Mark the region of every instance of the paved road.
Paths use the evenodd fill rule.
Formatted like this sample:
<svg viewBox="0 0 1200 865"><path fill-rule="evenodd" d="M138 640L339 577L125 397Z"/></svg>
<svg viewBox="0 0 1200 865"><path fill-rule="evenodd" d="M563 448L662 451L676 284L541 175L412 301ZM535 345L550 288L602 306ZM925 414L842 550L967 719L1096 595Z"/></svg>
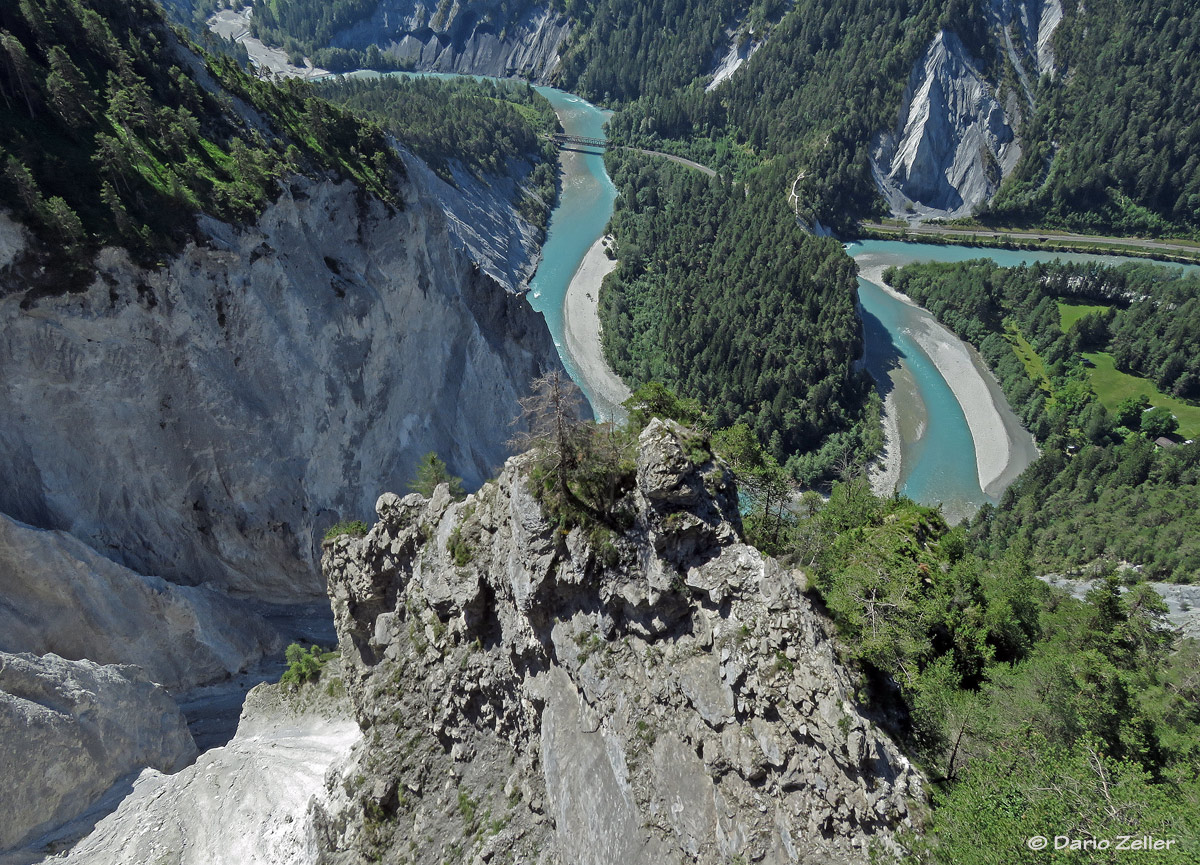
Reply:
<svg viewBox="0 0 1200 865"><path fill-rule="evenodd" d="M1179 251L1200 254L1200 244L1136 238L1107 237L1053 232L1001 231L991 231L984 229L966 229L935 226L897 226L878 223L862 223L863 229L892 233L897 233L902 230L911 235L917 234L959 237L966 239L981 238L1012 240L1054 241L1077 243L1127 246L1152 250Z"/></svg>

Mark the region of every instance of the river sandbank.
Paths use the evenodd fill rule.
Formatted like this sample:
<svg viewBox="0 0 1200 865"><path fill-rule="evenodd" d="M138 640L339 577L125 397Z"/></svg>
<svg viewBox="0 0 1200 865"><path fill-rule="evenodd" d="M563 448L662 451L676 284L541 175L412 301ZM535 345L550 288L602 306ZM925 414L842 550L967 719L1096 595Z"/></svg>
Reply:
<svg viewBox="0 0 1200 865"><path fill-rule="evenodd" d="M606 237L600 237L589 249L572 277L564 297L563 312L565 347L592 398L593 407L598 417L609 418L624 416L622 404L630 395L630 390L611 369L604 358L601 339L601 325L598 313L599 290L604 277L616 267L616 262L606 255Z"/></svg>
<svg viewBox="0 0 1200 865"><path fill-rule="evenodd" d="M1036 446L1007 404L996 380L978 353L929 315L909 334L935 365L961 407L974 444L979 485L986 494L994 498L1037 456ZM898 292L883 280L884 265L865 259L860 264L860 276L878 286L892 297L915 308L920 308L912 299ZM897 408L890 394L884 405L885 418ZM895 428L885 419L885 434Z"/></svg>
<svg viewBox="0 0 1200 865"><path fill-rule="evenodd" d="M875 495L881 497L890 497L896 492L902 468L902 458L896 404L894 391L889 391L883 401L881 416L884 435L884 445L882 453L871 466L868 472L868 480Z"/></svg>

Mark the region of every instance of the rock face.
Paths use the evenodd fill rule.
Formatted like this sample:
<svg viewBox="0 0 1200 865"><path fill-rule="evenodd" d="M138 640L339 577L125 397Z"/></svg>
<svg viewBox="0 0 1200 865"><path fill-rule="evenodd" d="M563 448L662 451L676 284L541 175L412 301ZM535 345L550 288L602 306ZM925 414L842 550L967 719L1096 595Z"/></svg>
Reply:
<svg viewBox="0 0 1200 865"><path fill-rule="evenodd" d="M525 78L545 82L558 65L559 51L570 31L570 22L562 13L542 4L522 4L517 11L499 0L473 0L469 2L437 3L430 0L381 0L372 16L335 35L331 43L337 47L362 49L376 43L391 56L412 63L419 70Z"/></svg>
<svg viewBox="0 0 1200 865"><path fill-rule="evenodd" d="M968 214L994 194L1002 179L1016 166L1021 150L1008 116L959 38L949 31L940 31L912 72L894 130L880 134L874 143L872 165L880 190L896 215L959 216Z"/></svg>
<svg viewBox="0 0 1200 865"><path fill-rule="evenodd" d="M169 777L149 768L135 781L132 793L65 857L50 859L81 865L128 865L135 862L168 865L308 865L317 855L307 814L311 798L323 792L326 769L344 757L360 736L335 668L326 667L320 681L293 693L278 685L260 685L248 695L236 736L228 745L205 752L193 765Z"/></svg>
<svg viewBox="0 0 1200 865"><path fill-rule="evenodd" d="M395 213L348 183L295 179L252 226L235 227L208 220L202 225L206 238L152 272L134 266L122 250L102 251L96 279L86 290L56 297L27 298L8 264L27 241L18 225L0 218L0 504L0 511L34 526L61 529L131 569L185 584L207 583L261 598L293 601L324 593L316 562L320 533L335 520L365 516L380 486L403 488L421 454L435 448L468 483L478 483L503 461L516 401L532 378L560 363L541 316L484 274L455 246L444 210L409 181L401 186L406 208Z"/></svg>
<svg viewBox="0 0 1200 865"><path fill-rule="evenodd" d="M243 670L265 654L283 651L277 632L244 605L208 588L175 586L157 577L141 576L103 557L67 533L34 529L0 515L0 651L55 655L74 660L86 658L102 664L133 664L142 668L150 679L172 690L181 690Z"/></svg>
<svg viewBox="0 0 1200 865"><path fill-rule="evenodd" d="M382 495L377 504L378 522L364 539L339 538L327 547L324 559L349 690L365 739L316 817L323 863L489 861L497 854L528 863L868 862L871 850L888 857L898 828L912 826L923 796L921 779L891 741L858 711L850 677L837 663L827 624L804 594L805 578L741 543L737 500L729 472L709 458L694 434L656 420L641 435L636 481L626 499L632 518L629 530L592 542L580 527L567 532L550 523L526 487L529 457L510 459L498 481L456 504L441 487L433 497Z"/></svg>
<svg viewBox="0 0 1200 865"><path fill-rule="evenodd" d="M1045 74L1053 75L1055 59L1052 41L1053 35L1062 20L1064 12L1061 0L992 0L993 20L1008 33L1019 47L1018 51L1030 68L1035 77Z"/></svg>
<svg viewBox="0 0 1200 865"><path fill-rule="evenodd" d="M525 291L539 264L543 233L535 226L521 217L513 206L523 195L521 179L527 178L534 166L522 160L512 160L503 176L480 179L458 165L452 163L453 185L442 180L422 161L412 158L408 163L409 173L419 194L439 202L447 216L449 232L457 248L465 250L470 259L478 264L484 272L512 294Z"/></svg>
<svg viewBox="0 0 1200 865"><path fill-rule="evenodd" d="M0 821L0 851L13 848L81 813L118 779L147 765L165 772L177 771L193 759L197 752L182 716L167 694L135 667L102 666L89 661L68 661L51 654L41 657L0 653L0 775L4 797L4 819Z"/></svg>
<svg viewBox="0 0 1200 865"><path fill-rule="evenodd" d="M719 54L714 60L714 69L711 80L705 87L706 92L711 92L735 74L757 51L766 41L762 38L750 38L743 40L738 30L732 29L726 29L726 34L729 38L728 45L723 54Z"/></svg>

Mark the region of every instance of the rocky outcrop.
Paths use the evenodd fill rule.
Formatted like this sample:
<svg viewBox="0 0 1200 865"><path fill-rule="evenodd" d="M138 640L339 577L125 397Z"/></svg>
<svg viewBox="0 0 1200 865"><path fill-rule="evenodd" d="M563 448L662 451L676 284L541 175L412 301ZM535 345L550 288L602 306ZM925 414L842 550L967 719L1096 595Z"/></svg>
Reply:
<svg viewBox="0 0 1200 865"><path fill-rule="evenodd" d="M192 585L206 583L265 599L292 600L324 593L316 559L321 532L336 519L366 516L379 487L403 488L420 454L435 449L472 485L503 462L513 410L529 379L560 363L543 321L523 300L506 292L454 247L445 212L410 182L402 183L403 211L390 210L349 183L294 179L253 225L238 227L202 220L205 239L152 271L136 267L122 250L105 249L97 260L97 278L85 290L54 297L25 297L11 270L0 269L0 511L31 525L64 530L134 571ZM27 242L18 226L0 222L0 263Z"/></svg>
<svg viewBox="0 0 1200 865"><path fill-rule="evenodd" d="M161 865L308 865L317 855L307 814L313 796L322 794L326 770L346 755L361 733L352 719L335 663L325 668L319 681L294 690L278 685L259 685L248 695L235 737L226 746L210 750L184 770L169 776L148 768L135 782L131 794L65 857L48 860L84 865L129 865L134 862Z"/></svg>
<svg viewBox="0 0 1200 865"><path fill-rule="evenodd" d="M755 38L754 33L746 34L739 28L725 31L729 41L724 53L714 58L712 78L705 87L706 92L710 92L729 79L752 57L765 42L763 38Z"/></svg>
<svg viewBox="0 0 1200 865"><path fill-rule="evenodd" d="M265 654L282 652L281 639L273 627L242 604L208 588L175 586L157 577L141 576L103 557L67 533L35 529L0 515L0 651L55 655L76 660L87 658L102 664L132 664L141 667L150 679L175 692L246 669Z"/></svg>
<svg viewBox="0 0 1200 865"><path fill-rule="evenodd" d="M560 51L572 25L565 15L545 4L518 4L515 8L498 0L474 0L470 2L437 3L430 0L382 0L371 16L336 34L331 41L335 47L364 49L375 43L388 54L421 70L523 78L545 82L557 67Z"/></svg>
<svg viewBox="0 0 1200 865"><path fill-rule="evenodd" d="M898 121L894 129L879 135L872 147L872 165L877 184L896 216L962 216L970 213L994 194L1002 179L1016 166L1021 150L1009 118L958 36L941 30L913 70L901 104Z"/></svg>
<svg viewBox="0 0 1200 865"><path fill-rule="evenodd" d="M1011 40L1018 66L1026 66L1035 78L1044 74L1054 75L1055 59L1052 38L1065 13L1060 0L991 0L992 19Z"/></svg>
<svg viewBox="0 0 1200 865"><path fill-rule="evenodd" d="M866 862L895 850L895 831L913 825L923 797L921 778L891 741L857 707L851 677L838 663L827 623L805 595L805 578L741 543L736 495L729 472L709 456L702 438L657 420L642 433L635 477L624 503L630 527L621 532L557 528L527 489L528 456L511 459L497 480L462 502L452 502L443 486L430 498L384 494L377 503L378 522L362 540L342 537L328 545L324 559L349 691L365 738L316 816L323 863L489 861L497 854L528 863Z"/></svg>
<svg viewBox="0 0 1200 865"><path fill-rule="evenodd" d="M3 790L4 816L0 823L0 852L15 847L80 814L117 780L148 765L167 773L179 770L196 756L195 746L180 713L166 693L135 667L102 666L89 661L68 661L54 655L0 654L0 786Z"/></svg>

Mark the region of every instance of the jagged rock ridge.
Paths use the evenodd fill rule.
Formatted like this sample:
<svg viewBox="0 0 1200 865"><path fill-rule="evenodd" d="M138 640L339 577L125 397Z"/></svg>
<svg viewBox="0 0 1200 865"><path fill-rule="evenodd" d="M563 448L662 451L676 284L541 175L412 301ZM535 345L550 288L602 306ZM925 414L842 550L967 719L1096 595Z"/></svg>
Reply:
<svg viewBox="0 0 1200 865"><path fill-rule="evenodd" d="M959 216L968 214L994 194L1004 176L1012 170L1020 156L1020 147L1007 114L959 38L951 32L940 30L910 76L895 129L878 136L872 148L872 163L878 186L896 214L916 213L922 216Z"/></svg>
<svg viewBox="0 0 1200 865"><path fill-rule="evenodd" d="M552 526L526 486L529 457L510 459L499 479L458 504L440 487L433 497L383 495L377 503L378 522L364 539L340 538L328 545L324 559L349 691L365 739L316 814L323 863L489 861L504 850L504 861L559 863L790 862L861 862L895 850L895 831L913 825L923 797L921 778L891 741L859 712L850 676L837 662L827 623L804 594L804 578L742 543L733 479L686 430L656 420L641 434L636 486L628 495L634 524L610 546Z"/></svg>

